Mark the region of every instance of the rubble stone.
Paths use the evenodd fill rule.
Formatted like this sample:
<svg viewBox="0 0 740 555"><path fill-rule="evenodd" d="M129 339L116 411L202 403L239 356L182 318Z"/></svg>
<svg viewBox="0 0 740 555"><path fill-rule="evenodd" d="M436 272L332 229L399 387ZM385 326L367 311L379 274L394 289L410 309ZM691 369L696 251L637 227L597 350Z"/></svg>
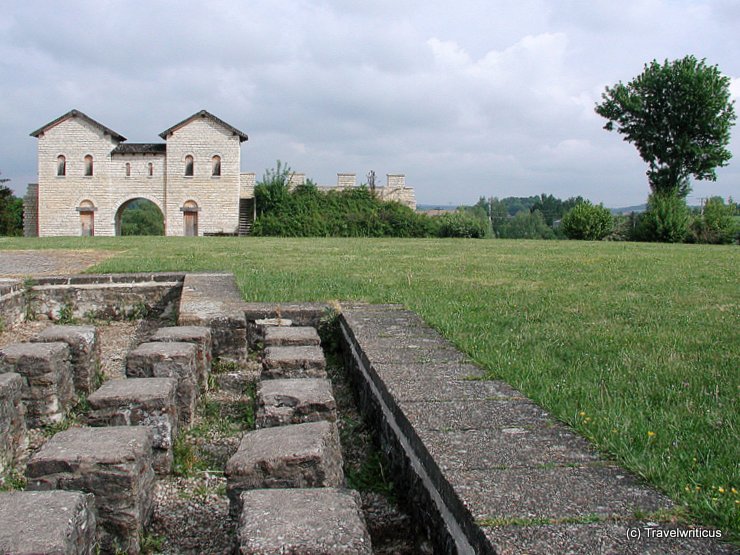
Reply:
<svg viewBox="0 0 740 555"><path fill-rule="evenodd" d="M25 420L25 410L21 399L24 380L19 374L13 373L0 374L0 474L6 469L14 467L22 457L28 444L27 432Z"/></svg>
<svg viewBox="0 0 740 555"><path fill-rule="evenodd" d="M29 460L26 473L28 478L27 489L32 491L60 489L93 493L95 497L98 536L103 552L114 552L116 544L132 554L139 553L139 539L153 512L154 473L152 469L151 431L147 427L131 426L117 426L101 428L72 428L56 434Z"/></svg>
<svg viewBox="0 0 740 555"><path fill-rule="evenodd" d="M230 458L226 466L227 488L232 516L237 516L241 510L240 493L252 489L277 488L340 487L344 481L340 443L336 424L323 421L256 430L245 434L235 455Z"/></svg>
<svg viewBox="0 0 740 555"><path fill-rule="evenodd" d="M275 346L299 346L320 345L320 339L316 329L308 326L298 326L286 327L270 326L265 328L264 333L264 347Z"/></svg>
<svg viewBox="0 0 740 555"><path fill-rule="evenodd" d="M183 342L196 344L197 350L197 381L202 392L208 390L208 377L211 371L212 353L212 340L210 328L203 326L174 326L170 327L159 328L151 338L150 341L155 342Z"/></svg>
<svg viewBox="0 0 740 555"><path fill-rule="evenodd" d="M19 343L0 348L0 373L15 372L24 377L24 386L22 390L22 398L26 408L26 422L28 427L39 427L59 422L64 418L66 411L73 403L74 395L72 373L69 363L69 350L67 344L62 342L52 343Z"/></svg>
<svg viewBox="0 0 740 555"><path fill-rule="evenodd" d="M0 494L0 553L18 555L93 555L96 551L96 525L94 496L80 492L64 491L14 491Z"/></svg>
<svg viewBox="0 0 740 555"><path fill-rule="evenodd" d="M153 465L155 472L159 474L167 474L171 471L173 462L173 445L177 435L178 423L177 409L175 399L177 383L176 378L138 378L132 379L111 380L105 383L87 399L91 408L88 417L88 424L92 426L149 426L152 431Z"/></svg>
<svg viewBox="0 0 740 555"><path fill-rule="evenodd" d="M35 342L63 342L68 345L70 353L70 363L72 368L74 388L78 394L88 395L96 389L100 364L100 347L97 328L93 326L54 325L45 329L36 337L31 340Z"/></svg>
<svg viewBox="0 0 740 555"><path fill-rule="evenodd" d="M257 406L256 425L260 428L325 420L335 422L337 417L336 410L336 404L332 391L331 383L328 379L310 378L301 379L286 379L264 380L258 386L256 397Z"/></svg>
<svg viewBox="0 0 740 555"><path fill-rule="evenodd" d="M128 354L126 364L126 373L129 378L162 377L171 377L177 379L177 386L176 397L178 413L181 425L189 426L193 419L197 398L197 346L191 343L177 342L148 342L142 344Z"/></svg>
<svg viewBox="0 0 740 555"><path fill-rule="evenodd" d="M322 349L318 346L274 346L265 349L263 363L262 379L293 378L326 378L327 374L325 370L326 364Z"/></svg>
<svg viewBox="0 0 740 555"><path fill-rule="evenodd" d="M360 506L360 498L357 492L334 488L314 488L310 489L277 489L244 491L241 496L243 507L237 530L239 553L253 555L288 553L304 553L334 555L369 555L373 553L370 539Z"/></svg>

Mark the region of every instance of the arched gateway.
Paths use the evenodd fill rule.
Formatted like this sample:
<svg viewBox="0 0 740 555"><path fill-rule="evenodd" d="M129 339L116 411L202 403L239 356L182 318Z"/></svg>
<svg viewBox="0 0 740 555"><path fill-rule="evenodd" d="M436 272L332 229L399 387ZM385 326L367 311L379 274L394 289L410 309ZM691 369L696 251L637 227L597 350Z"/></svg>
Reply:
<svg viewBox="0 0 740 555"><path fill-rule="evenodd" d="M81 235L112 236L121 234L121 216L128 206L137 199L146 199L154 203L162 213L166 235L234 234L238 232L240 199L254 196L252 187L242 189L241 162L241 143L247 140L247 135L203 109L160 134L165 143L127 143L126 138L77 110L73 110L31 133L38 139L38 180L35 203L38 218L37 231L39 236Z"/></svg>
<svg viewBox="0 0 740 555"><path fill-rule="evenodd" d="M141 197L136 197L127 200L119 205L115 213L115 235L164 235L166 230L163 210L159 203L153 199ZM155 221L148 221L138 222L139 229L129 229L127 234L124 225L124 213L131 208L135 208L139 209L141 215L148 216ZM157 231L161 229L161 234ZM152 212L158 212L154 215ZM153 206L154 210L150 210ZM128 222L132 224L136 222Z"/></svg>

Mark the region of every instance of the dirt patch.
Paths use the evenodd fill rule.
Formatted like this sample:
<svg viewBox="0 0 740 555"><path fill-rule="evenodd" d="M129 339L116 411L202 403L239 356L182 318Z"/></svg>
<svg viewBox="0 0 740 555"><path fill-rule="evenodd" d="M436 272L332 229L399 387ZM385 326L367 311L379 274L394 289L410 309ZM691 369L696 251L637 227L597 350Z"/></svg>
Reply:
<svg viewBox="0 0 740 555"><path fill-rule="evenodd" d="M0 251L0 277L13 277L20 278L30 276L42 276L76 274L115 255L114 251L87 250L12 250Z"/></svg>

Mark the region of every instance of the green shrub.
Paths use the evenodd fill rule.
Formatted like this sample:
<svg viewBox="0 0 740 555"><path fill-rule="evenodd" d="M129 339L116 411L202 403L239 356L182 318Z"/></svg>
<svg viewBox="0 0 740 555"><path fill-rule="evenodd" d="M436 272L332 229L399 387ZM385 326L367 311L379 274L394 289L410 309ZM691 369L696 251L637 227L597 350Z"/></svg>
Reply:
<svg viewBox="0 0 740 555"><path fill-rule="evenodd" d="M579 203L564 215L561 224L562 230L569 239L590 240L601 240L611 233L614 228L614 220L609 210L600 205L594 205L588 201L584 201Z"/></svg>
<svg viewBox="0 0 740 555"><path fill-rule="evenodd" d="M538 209L532 212L526 211L517 212L515 216L509 219L500 227L499 235L501 238L514 239L555 239L555 232L548 226L542 214Z"/></svg>
<svg viewBox="0 0 740 555"><path fill-rule="evenodd" d="M736 231L735 215L736 206L731 199L727 205L721 197L712 197L707 202L704 207L702 214L697 217L691 224L691 239L697 243L726 244L732 243L735 239Z"/></svg>
<svg viewBox="0 0 740 555"><path fill-rule="evenodd" d="M457 212L458 213L443 214L437 218L438 234L439 237L473 238L483 238L486 234L486 227L479 219L463 213Z"/></svg>
<svg viewBox="0 0 740 555"><path fill-rule="evenodd" d="M689 210L683 198L673 194L663 194L655 193L650 195L646 211L641 216L637 236L638 240L675 243L683 242L689 232Z"/></svg>
<svg viewBox="0 0 740 555"><path fill-rule="evenodd" d="M252 229L252 234L258 236L307 237L325 236L346 237L422 237L436 235L437 227L431 218L397 202L382 201L365 186L339 190L322 191L309 180L306 184L290 187L291 171L279 161L276 169L267 171L263 179L254 189L259 214Z"/></svg>

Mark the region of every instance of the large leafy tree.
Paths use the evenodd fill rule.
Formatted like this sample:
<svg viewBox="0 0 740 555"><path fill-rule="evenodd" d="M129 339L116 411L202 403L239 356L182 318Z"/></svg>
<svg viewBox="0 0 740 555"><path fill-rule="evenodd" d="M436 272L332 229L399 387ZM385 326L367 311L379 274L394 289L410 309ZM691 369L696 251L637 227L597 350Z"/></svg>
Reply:
<svg viewBox="0 0 740 555"><path fill-rule="evenodd" d="M727 165L731 157L730 151L726 148L730 140L730 130L736 118L734 102L730 100L730 79L722 75L717 66L708 66L704 60L699 61L693 56L687 56L682 59L660 64L655 60L644 66L644 72L625 85L621 81L612 87L607 87L595 109L597 113L608 120L604 128L610 131L615 129L624 136L624 140L633 143L649 166L647 173L653 194L674 195L684 198L690 190L689 178L693 176L697 180L716 180L715 168Z"/></svg>
<svg viewBox="0 0 740 555"><path fill-rule="evenodd" d="M11 180L8 178L0 178L0 236L8 235L13 236L17 236L22 235L23 229L23 200L14 196L12 190L4 184Z"/></svg>

